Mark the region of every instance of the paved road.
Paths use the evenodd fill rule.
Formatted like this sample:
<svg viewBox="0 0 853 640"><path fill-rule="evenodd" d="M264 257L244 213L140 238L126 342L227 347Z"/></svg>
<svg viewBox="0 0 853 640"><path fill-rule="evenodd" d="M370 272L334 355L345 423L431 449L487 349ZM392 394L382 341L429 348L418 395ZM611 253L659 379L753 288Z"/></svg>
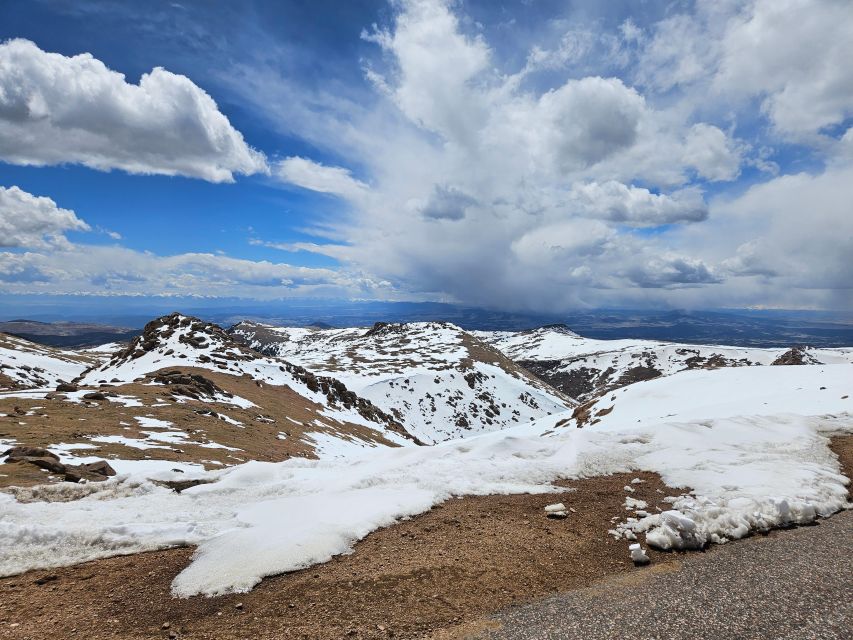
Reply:
<svg viewBox="0 0 853 640"><path fill-rule="evenodd" d="M648 576L614 580L597 587L565 594L502 612L495 617L502 627L483 636L494 640L573 639L593 640L618 638L643 639L753 639L757 638L812 639L853 639L853 510L835 515L816 526L803 527L714 548L705 554L685 555L680 571L653 570Z"/></svg>

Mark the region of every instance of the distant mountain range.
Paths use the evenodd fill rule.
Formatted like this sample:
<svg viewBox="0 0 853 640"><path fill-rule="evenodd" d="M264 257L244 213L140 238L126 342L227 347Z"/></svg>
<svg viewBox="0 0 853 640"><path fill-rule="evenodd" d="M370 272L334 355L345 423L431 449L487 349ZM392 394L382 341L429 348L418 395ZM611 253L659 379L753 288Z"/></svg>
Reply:
<svg viewBox="0 0 853 640"><path fill-rule="evenodd" d="M17 319L4 322L0 322L0 332L20 337L33 342L56 347L75 348L94 346L112 342L123 342L133 338L141 333L141 329L134 329L98 324L71 322L56 322L50 323L32 320Z"/></svg>

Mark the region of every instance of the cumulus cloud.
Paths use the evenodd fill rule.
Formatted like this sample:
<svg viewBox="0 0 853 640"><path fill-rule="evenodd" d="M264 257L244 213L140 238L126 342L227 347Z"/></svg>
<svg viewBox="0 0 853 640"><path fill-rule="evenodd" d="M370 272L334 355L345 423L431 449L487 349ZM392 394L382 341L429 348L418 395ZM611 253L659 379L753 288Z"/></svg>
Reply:
<svg viewBox="0 0 853 640"><path fill-rule="evenodd" d="M648 35L639 43L636 76L638 83L657 93L677 89L697 104L720 100L729 105L738 100L759 100L762 112L777 132L790 140L803 140L818 134L824 129L843 122L853 114L853 78L848 69L853 53L853 26L849 3L835 0L812 2L805 0L751 0L747 2L721 2L701 0L693 5L690 12L677 13L650 26Z"/></svg>
<svg viewBox="0 0 853 640"><path fill-rule="evenodd" d="M660 22L626 22L611 34L601 32L601 24L566 25L565 37L530 43L513 57L494 48L505 43L463 16L465 5L451 0L393 0L389 23L361 34L375 48L361 60L372 98L356 101L313 88L299 95L298 81L268 71L229 74L232 86L290 135L300 135L321 157L286 157L271 169L280 182L342 199L340 216L315 221L317 242L281 243L266 237L252 242L289 251L310 251L334 258L342 267L299 271L287 264L243 261L203 253L163 257L120 249L8 252L0 260L9 288L28 279L36 291L60 285L67 290L193 291L266 297L287 293L401 296L555 312L568 307L635 304L840 306L851 285L849 216L844 206L853 199L850 73L845 72L851 39L843 2L698 1L672 8ZM0 133L26 113L19 131L41 131L30 113L42 113L37 99L23 111L15 94L0 94ZM813 172L789 175L782 147L816 160ZM744 166L771 173L745 191L737 182ZM119 76L123 91L143 89L127 83ZM336 167L316 161L333 157Z"/></svg>
<svg viewBox="0 0 853 640"><path fill-rule="evenodd" d="M691 222L699 222L707 218L707 208L700 190L694 187L682 189L669 194L656 194L645 188L630 186L614 181L602 183L593 182L577 185L572 192L572 199L577 205L579 211L588 215L636 227L652 227L667 224Z"/></svg>
<svg viewBox="0 0 853 640"><path fill-rule="evenodd" d="M46 248L53 245L63 245L67 243L64 233L68 231L87 231L91 228L71 210L60 208L50 197L36 196L26 192L15 186L7 187L0 186L0 247L17 247Z"/></svg>
<svg viewBox="0 0 853 640"><path fill-rule="evenodd" d="M804 0L757 0L728 24L722 43L722 53L715 85L719 91L762 96L762 109L779 131L793 137L817 133L825 127L842 122L853 115L853 76L849 69L849 62L853 57L853 24L849 2L828 0L813 3Z"/></svg>
<svg viewBox="0 0 853 640"><path fill-rule="evenodd" d="M712 267L667 245L665 233L641 234L636 229L699 223L708 216L701 188L688 185L694 175L720 181L738 174L740 159L734 145L717 126L697 127L683 112L659 110L622 79L595 75L566 79L538 90L528 79L544 68L557 69L583 53L566 38L555 51L533 50L521 72L501 73L490 45L478 32L468 32L456 12L460 5L440 0L409 0L395 4L393 24L362 35L379 46L383 58L367 62L367 77L377 89L378 122L369 118L351 123L360 132L339 145L370 177L370 197L353 198L367 188L344 169L326 167L300 157L286 180L342 196L355 203L352 213L330 225L325 244L302 243L298 248L327 255L417 295L491 306L522 306L551 309L619 297L639 286L651 290L718 282Z"/></svg>
<svg viewBox="0 0 853 640"><path fill-rule="evenodd" d="M686 136L683 161L694 168L701 177L711 181L729 181L737 178L740 172L741 154L736 144L719 128L705 123L698 123L691 128Z"/></svg>
<svg viewBox="0 0 853 640"><path fill-rule="evenodd" d="M214 182L232 182L236 173L246 175L266 171L265 156L247 145L243 137L220 111L212 98L188 78L158 67L141 77L138 84L128 83L123 75L110 69L88 53L69 57L44 51L28 40L16 39L0 44L0 159L13 164L37 166L76 163L100 170L119 169L130 173L190 176Z"/></svg>
<svg viewBox="0 0 853 640"><path fill-rule="evenodd" d="M277 177L284 182L309 190L341 197L345 199L358 201L363 198L369 190L368 185L352 177L351 172L344 168L327 166L302 157L288 157L278 163L275 172Z"/></svg>

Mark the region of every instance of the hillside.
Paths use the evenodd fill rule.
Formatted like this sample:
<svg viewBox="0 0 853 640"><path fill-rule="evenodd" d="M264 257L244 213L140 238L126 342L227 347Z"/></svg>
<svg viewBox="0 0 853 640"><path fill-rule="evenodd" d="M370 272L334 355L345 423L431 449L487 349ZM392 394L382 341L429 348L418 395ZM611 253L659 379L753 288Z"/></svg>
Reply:
<svg viewBox="0 0 853 640"><path fill-rule="evenodd" d="M221 328L190 317L174 314L149 322L142 335L112 354L101 351L60 352L15 338L4 338L0 361L8 375L14 375L15 389L0 393L0 444L33 446L47 449L62 464L77 465L106 460L117 473L184 474L255 460L279 461L293 457L335 456L354 448L418 444L399 422L334 379L316 375L289 363L262 355L234 342ZM63 473L46 462L39 467L28 464L2 465L0 485L62 480Z"/></svg>
<svg viewBox="0 0 853 640"><path fill-rule="evenodd" d="M228 332L258 351L296 363L319 375L332 376L395 417L414 436L427 444L499 430L574 407L572 399L556 391L533 376L509 358L453 324L432 322L404 323L378 323L371 328L324 329L276 327L243 321L232 327Z"/></svg>
<svg viewBox="0 0 853 640"><path fill-rule="evenodd" d="M491 331L473 331L473 335L506 354L510 358L559 390L581 401L585 401L624 386L686 370L783 364L829 364L853 362L853 348L763 348L688 344L643 340L598 340L583 337L561 325L552 325L533 330L517 332Z"/></svg>

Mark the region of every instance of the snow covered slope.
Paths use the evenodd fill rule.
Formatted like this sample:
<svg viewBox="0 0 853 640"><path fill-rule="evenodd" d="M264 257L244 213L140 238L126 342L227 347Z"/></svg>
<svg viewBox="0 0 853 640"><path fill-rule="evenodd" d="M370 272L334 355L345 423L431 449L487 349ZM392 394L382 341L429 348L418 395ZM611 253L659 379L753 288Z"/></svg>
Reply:
<svg viewBox="0 0 853 640"><path fill-rule="evenodd" d="M79 375L96 361L95 357L68 350L62 350L38 344L8 334L0 334L0 391L19 389L53 388L62 381L69 381Z"/></svg>
<svg viewBox="0 0 853 640"><path fill-rule="evenodd" d="M576 409L568 423L574 426L597 425L625 427L648 426L666 422L688 422L748 415L775 415L784 414L819 415L853 411L853 403L848 396L853 392L853 364L835 364L804 367L749 367L683 371L672 376L637 383L611 392Z"/></svg>
<svg viewBox="0 0 853 640"><path fill-rule="evenodd" d="M333 376L398 419L410 433L426 444L498 430L564 410L574 403L534 377L499 352L489 347L455 325L430 322L395 324L377 323L373 328L323 329L288 328L242 322L228 330L256 350L299 364L319 375Z"/></svg>
<svg viewBox="0 0 853 640"><path fill-rule="evenodd" d="M644 380L670 375L688 369L706 369L777 364L830 364L853 361L853 348L824 349L802 348L776 349L684 344L632 339L618 340L598 340L581 337L560 324L523 332L472 332L475 336L497 348L522 366L570 396L584 401L620 387Z"/></svg>
<svg viewBox="0 0 853 640"><path fill-rule="evenodd" d="M350 390L338 380L316 375L277 358L264 356L235 342L219 327L177 313L149 322L142 335L110 355L101 350L63 352L13 339L3 341L2 357L15 368L2 369L16 375L0 393L0 439L0 486L62 481L68 478L60 466L5 463L2 453L13 445L34 447L60 458L60 464L75 465L105 461L119 473L143 471L151 475L233 465L250 460L279 461L291 457L342 456L356 449L418 444L393 417Z"/></svg>
<svg viewBox="0 0 853 640"><path fill-rule="evenodd" d="M264 356L236 342L217 325L175 313L150 322L145 328L142 335L132 341L127 348L117 353L107 362L86 372L79 380L80 385L103 383L127 383L140 380L154 372L169 368L194 367L236 376L247 376L260 385L287 386L303 397L325 408L324 415L336 422L356 422L381 430L394 441L414 442L402 437L406 434L393 419L348 389L338 380L328 377L318 377L300 367L273 357Z"/></svg>
<svg viewBox="0 0 853 640"><path fill-rule="evenodd" d="M118 479L88 487L64 486L41 492L37 501L27 493L0 494L0 574L12 574L32 568L58 566L106 556L184 544L199 544L191 564L175 578L171 589L178 597L249 590L267 575L307 567L347 551L372 530L422 512L452 496L557 491L553 481L635 470L657 471L669 486L685 488L685 494L669 496L672 510L648 515L639 504L629 504L624 522L616 524L612 535L630 540L645 534L646 542L664 548L697 548L775 526L808 522L846 507L846 481L827 445L827 433L853 433L851 365L803 367L759 367L687 372L636 385L622 392L616 408L596 424L579 429L558 414L503 431L427 447L381 448L333 460L293 460L274 464L254 462L203 476L209 482L175 493L150 484ZM660 415L668 402L672 415ZM571 506L571 492L562 501Z"/></svg>

